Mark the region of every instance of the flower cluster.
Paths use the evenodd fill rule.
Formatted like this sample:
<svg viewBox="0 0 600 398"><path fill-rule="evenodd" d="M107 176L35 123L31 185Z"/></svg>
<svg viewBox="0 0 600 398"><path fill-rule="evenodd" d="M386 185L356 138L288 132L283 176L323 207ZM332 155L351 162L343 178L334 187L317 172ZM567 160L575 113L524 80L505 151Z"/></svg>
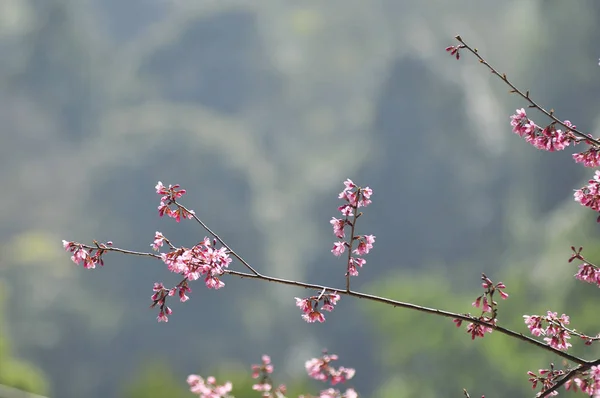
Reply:
<svg viewBox="0 0 600 398"><path fill-rule="evenodd" d="M591 396L597 397L600 396L600 366L592 366L589 371L582 373L580 377L575 377L569 380L565 384L565 390L571 390L576 392L580 390L582 392Z"/></svg>
<svg viewBox="0 0 600 398"><path fill-rule="evenodd" d="M472 304L473 307L482 309L482 313L477 319L481 322L494 326L496 325L497 309L497 302L492 298L497 291L502 299L508 298L508 294L504 292L505 284L501 282L495 284L484 274L482 274L482 286L484 290L484 293L476 298L476 299ZM471 334L473 340L477 337L483 338L486 333L491 333L493 328L480 323L471 322L467 327L467 333ZM454 319L455 325L459 328L462 324L462 319Z"/></svg>
<svg viewBox="0 0 600 398"><path fill-rule="evenodd" d="M348 258L347 271L347 275L358 276L358 268L362 268L367 261L362 256L369 253L372 248L375 241L375 236L371 235L354 235L354 229L357 218L362 214L358 212L358 208L368 206L371 202L370 198L373 192L369 187L361 188L348 179L344 183L345 187L338 197L346 202L337 208L345 218L340 219L333 217L330 221L335 236L340 239L344 239L346 236L345 228L349 227L351 231L351 236L348 242L342 240L335 242L331 252L336 256L341 256L347 248L351 253ZM353 251L352 249L354 242L358 242L357 246Z"/></svg>
<svg viewBox="0 0 600 398"><path fill-rule="evenodd" d="M167 241L166 239L161 232L157 231L156 230L155 237L155 238L151 246L152 247L154 251L159 251L165 241Z"/></svg>
<svg viewBox="0 0 600 398"><path fill-rule="evenodd" d="M177 184L166 187L159 181L155 188L158 195L162 195L158 209L160 218L165 215L174 219L178 222L183 218L192 219L194 214L193 210L187 210L175 201L186 193L185 189L178 189L181 187ZM174 204L177 207L174 211L170 206Z"/></svg>
<svg viewBox="0 0 600 398"><path fill-rule="evenodd" d="M593 146L592 145L589 149L581 153L577 153L572 155L576 163L580 163L587 167L596 167L600 166L600 148Z"/></svg>
<svg viewBox="0 0 600 398"><path fill-rule="evenodd" d="M232 390L232 382L227 382L222 385L216 384L216 380L214 377L210 376L205 380L201 377L197 375L191 375L186 379L192 393L197 394L201 398L233 398L233 396L229 394Z"/></svg>
<svg viewBox="0 0 600 398"><path fill-rule="evenodd" d="M600 268L592 264L586 263L582 263L579 267L577 274L575 274L576 279L589 283L595 283L600 288Z"/></svg>
<svg viewBox="0 0 600 398"><path fill-rule="evenodd" d="M160 253L160 257L170 271L181 275L185 278L172 289L166 289L162 283L155 283L153 289L154 293L151 298L153 302L151 308L158 306L160 310L157 318L158 322L168 322L168 316L173 312L166 304L167 297L178 295L181 302L185 302L190 298L185 294L191 292L188 283L203 277L206 287L213 289L219 289L225 285L219 277L225 272L232 260L224 247L218 249L214 248L216 241L211 241L206 236L203 241L189 249L182 247L178 248L174 247L168 253ZM151 246L157 251L165 242L170 243L160 232L156 232L154 242Z"/></svg>
<svg viewBox="0 0 600 398"><path fill-rule="evenodd" d="M566 327L570 322L569 316L562 314L559 318L556 312L547 311L547 316L531 315L523 315L526 324L531 333L535 336L545 336L544 341L553 348L566 351L569 347L573 346L567 341L571 338L571 330Z"/></svg>
<svg viewBox="0 0 600 398"><path fill-rule="evenodd" d="M535 336L545 336L544 341L553 348L566 351L572 345L567 341L573 336L578 337L584 341L586 345L591 345L595 342L600 340L600 333L595 336L590 336L572 329L566 327L570 322L569 316L562 314L559 318L556 312L547 311L547 316L531 315L524 315L524 320L530 331Z"/></svg>
<svg viewBox="0 0 600 398"><path fill-rule="evenodd" d="M583 187L579 189L574 192L574 199L582 205L590 208L600 213L600 171L596 170L593 179L588 181L588 185ZM597 220L600 222L600 215Z"/></svg>
<svg viewBox="0 0 600 398"><path fill-rule="evenodd" d="M320 358L313 358L305 363L305 368L310 378L324 382L329 382L333 387L337 384L344 383L351 379L355 374L355 370L351 368L340 367L336 369L335 367L331 366L331 362L337 360L338 356L333 354L329 355L325 351ZM329 388L320 392L319 398L357 398L358 395L354 389L350 388L343 392L340 391L333 388ZM305 395L300 397L308 398Z"/></svg>
<svg viewBox="0 0 600 398"><path fill-rule="evenodd" d="M155 283L153 288L154 294L150 297L153 302L151 306L152 309L158 305L160 310L157 319L160 322L168 322L168 315L172 314L171 308L166 305L166 300L168 296L174 296L177 292L181 302L187 301L190 298L185 294L192 291L188 286L188 280L185 279L173 288L169 289L165 288L162 283Z"/></svg>
<svg viewBox="0 0 600 398"><path fill-rule="evenodd" d="M162 260L170 271L183 275L187 280L196 280L203 276L207 288L218 289L225 285L219 278L232 261L225 247L217 249L213 247L216 243L215 241L211 242L209 238L205 237L203 241L189 249L183 247L174 249L167 253L160 254Z"/></svg>
<svg viewBox="0 0 600 398"><path fill-rule="evenodd" d="M94 269L98 265L103 266L104 262L102 256L112 245L112 241L102 244L94 241L95 247L89 247L77 242L62 240L63 248L67 251L72 253L71 260L78 265L82 262L85 269Z"/></svg>
<svg viewBox="0 0 600 398"><path fill-rule="evenodd" d="M331 362L338 360L338 356L334 354L328 354L325 352L320 358L316 358L306 361L305 368L309 376L314 379L324 382L330 382L332 386L340 383L344 383L350 379L355 375L355 370L351 368L340 367L337 369L331 365Z"/></svg>
<svg viewBox="0 0 600 398"><path fill-rule="evenodd" d="M511 116L511 124L513 131L535 147L542 150L551 151L559 151L564 149L569 145L571 141L575 141L575 137L569 130L564 132L556 128L554 122L542 129L527 117L525 110L522 108L516 110L515 114ZM563 123L569 127L576 128L569 121Z"/></svg>
<svg viewBox="0 0 600 398"><path fill-rule="evenodd" d="M600 397L600 366L592 366L589 371L577 372L575 376L566 381L564 385L566 390L570 390L576 392L581 391L589 396ZM549 369L540 369L537 374L531 371L527 372L529 376L529 380L532 384L532 388L535 389L539 383L542 387L540 394L548 390L554 386L558 380L562 379L567 373L566 371L554 369L554 365L552 363ZM557 391L553 391L546 394L552 396L560 395Z"/></svg>
<svg viewBox="0 0 600 398"><path fill-rule="evenodd" d="M322 311L326 311L330 312L333 311L334 307L340 299L340 295L336 292L327 293L324 291L318 296L312 296L305 298L295 298L297 307L301 308L303 313L302 318L307 322L312 323L317 321L322 323L326 320L322 312ZM323 303L319 311L318 308L321 302Z"/></svg>

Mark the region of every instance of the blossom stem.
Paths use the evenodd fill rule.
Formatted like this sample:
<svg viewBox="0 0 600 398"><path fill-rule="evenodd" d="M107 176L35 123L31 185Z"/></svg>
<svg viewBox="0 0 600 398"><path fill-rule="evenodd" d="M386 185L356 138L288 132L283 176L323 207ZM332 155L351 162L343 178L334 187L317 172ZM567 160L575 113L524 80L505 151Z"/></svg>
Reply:
<svg viewBox="0 0 600 398"><path fill-rule="evenodd" d="M347 271L345 276L346 278L346 292L350 292L350 271L352 255L352 250L354 239L355 226L359 215L358 212L358 204L360 200L361 192L359 188L357 192L356 202L356 206L354 209L353 214L354 214L350 233L348 253L347 266Z"/></svg>

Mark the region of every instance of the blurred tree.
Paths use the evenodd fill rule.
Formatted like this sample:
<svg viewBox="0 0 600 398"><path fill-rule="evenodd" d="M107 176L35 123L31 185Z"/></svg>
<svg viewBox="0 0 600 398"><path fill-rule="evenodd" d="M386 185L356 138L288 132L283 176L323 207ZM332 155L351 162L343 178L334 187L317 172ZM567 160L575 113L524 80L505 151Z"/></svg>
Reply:
<svg viewBox="0 0 600 398"><path fill-rule="evenodd" d="M48 392L48 384L42 371L32 364L12 356L9 339L4 326L0 330L0 385L8 386L25 391L38 394L44 394ZM3 305L5 299L4 294L4 282L0 279L0 320L5 319ZM0 325L6 325L5 322L0 321Z"/></svg>
<svg viewBox="0 0 600 398"><path fill-rule="evenodd" d="M355 301L345 300L326 325L303 325L293 307L292 292L271 286L232 280L223 292L209 292L194 286L194 300L178 309L171 324L156 326L152 312L143 310L152 281L169 277L161 264L112 255L105 269L82 273L60 252L59 239L110 239L128 248L146 249L156 228L172 228L175 242L189 244L203 235L191 224L156 223L152 186L159 180L183 184L194 196L189 202L245 257L273 274L314 281L339 280L340 266L328 252L334 185L349 176L374 187L377 200L365 219L380 242L357 283L388 276L387 271L405 267L433 273L446 272L423 266L440 257L454 273L473 274L460 264L499 266L515 261L527 265L549 247L538 230L562 231L563 218L547 225L536 217L551 219L570 194L574 179L589 171L570 165L570 157L538 153L510 135L503 110L504 91L490 92L484 71L458 70L443 51L454 31L473 31L481 49L510 65L509 76L531 83L534 94L543 91L545 102L567 110L577 124L593 126L597 105L596 57L587 62L555 62L549 46L585 54L596 54L595 2L583 2L577 8L565 1L538 9L540 1L482 2L436 2L435 8L418 2L335 0L325 2L199 1L0 0L0 32L6 32L8 18L16 27L0 37L0 121L5 132L0 137L0 181L12 191L1 196L0 254L11 253L3 272L15 292L31 292L11 302L9 323L19 351L37 359L55 383L57 396L70 398L111 396L135 357L152 350L181 368L203 367L230 357L251 361L267 344L273 357L327 347L343 356L346 366L360 365L356 384L375 379L380 359L373 344L399 339L408 327L402 312L380 313L389 334L375 340L368 334L369 323L356 316ZM454 304L447 298L475 280L455 278L455 289L444 292L445 279L434 279L442 288L421 276L393 274L385 294L405 294L420 303L463 305L467 294ZM396 344L383 357L398 355L397 362L389 361L389 385L412 391L397 375L415 359L416 370L439 363L428 356L446 349L438 336L431 337L433 354L415 354L415 349L429 350L423 334L408 332L406 353ZM423 320L426 330L448 330L443 320ZM568 14L573 23L566 32L555 28ZM582 75L579 86L559 79ZM582 300L582 310L593 315L593 307ZM422 284L422 297L408 281ZM417 375L407 381L418 391ZM449 365L438 376L452 377ZM473 344L456 355L472 354ZM409 321L421 322L421 317L406 315ZM549 279L542 271L535 278Z"/></svg>
<svg viewBox="0 0 600 398"><path fill-rule="evenodd" d="M165 397L174 398L190 398L192 395L186 387L185 380L176 377L170 368L163 361L156 359L141 367L127 383L123 389L123 392L119 395L123 398L161 398Z"/></svg>
<svg viewBox="0 0 600 398"><path fill-rule="evenodd" d="M193 396L187 387L186 378L177 376L164 360L156 359L146 363L138 369L124 387L120 397L125 398L189 398ZM228 381L232 383L232 394L237 398L254 398L258 395L251 387L257 382L251 378L250 366L245 364L219 364L219 370L199 373L201 377L215 376L218 385L223 385ZM288 396L293 397L306 392L311 388L316 392L315 385L311 386L307 377L300 379L294 378L290 380L283 380L273 377L274 385L286 384ZM280 372L276 371L275 376Z"/></svg>

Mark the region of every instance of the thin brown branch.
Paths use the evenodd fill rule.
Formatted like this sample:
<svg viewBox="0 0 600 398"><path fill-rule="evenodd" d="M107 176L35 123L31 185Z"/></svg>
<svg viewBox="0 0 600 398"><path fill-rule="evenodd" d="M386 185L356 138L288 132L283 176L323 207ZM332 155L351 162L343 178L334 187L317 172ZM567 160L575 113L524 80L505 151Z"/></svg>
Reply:
<svg viewBox="0 0 600 398"><path fill-rule="evenodd" d="M527 343L553 353L558 356L570 361L588 368L597 364L600 360L592 361L587 361L583 359L554 348L548 345L522 334L500 326L480 320L468 314L460 314L399 301L365 293L328 286L314 284L279 278L261 274L255 271L248 273L232 270L225 270L224 273L242 278L254 279L320 291L327 291L336 292L339 294L384 304L396 307L409 309L421 312L464 321L488 327L500 333ZM157 259L161 259L161 255L150 253L133 251L110 246L102 246L101 250L105 252L114 252L131 255L151 257ZM249 264L238 255L234 256L250 269L255 270ZM98 246L81 245L87 249L98 249ZM224 245L229 250L231 250L228 246Z"/></svg>
<svg viewBox="0 0 600 398"><path fill-rule="evenodd" d="M237 259L256 276L260 276L262 275L258 272L247 262L239 255L232 249L213 231L200 219L196 216L194 212L191 211L176 201L173 201L174 204L188 212L195 220L197 222L210 234L226 248L230 253L232 255Z"/></svg>
<svg viewBox="0 0 600 398"><path fill-rule="evenodd" d="M542 107L531 98L528 90L524 93L508 80L506 74L501 74L484 59L478 52L478 50L471 47L458 35L455 38L461 43L461 47L466 49L478 58L479 62L484 65L496 76L511 88L511 92L518 94L530 104L530 107L537 109L549 118L554 122L562 126L575 135L593 144L595 147L600 148L600 141L590 137L582 132L574 128L569 126L563 121L555 116L554 115L554 110L548 111Z"/></svg>
<svg viewBox="0 0 600 398"><path fill-rule="evenodd" d="M295 281L263 275L255 275L226 269L225 273L243 278L257 279L287 285L309 289L334 291L341 295L345 295L380 303L396 307L405 308L421 312L474 323L484 326L489 327L498 332L525 342L551 352L558 356L580 365L589 365L593 363L554 348L548 345L522 334L503 327L482 321L468 314L460 314L442 310L431 308L394 300L364 293L326 286Z"/></svg>

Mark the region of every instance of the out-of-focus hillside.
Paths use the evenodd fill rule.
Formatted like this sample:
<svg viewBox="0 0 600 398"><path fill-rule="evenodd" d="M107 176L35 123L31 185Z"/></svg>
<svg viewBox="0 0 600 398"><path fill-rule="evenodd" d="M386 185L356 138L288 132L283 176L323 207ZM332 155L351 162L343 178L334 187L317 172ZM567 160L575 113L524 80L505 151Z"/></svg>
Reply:
<svg viewBox="0 0 600 398"><path fill-rule="evenodd" d="M590 0L574 4L554 0L422 2L335 0L324 1L94 0L3 0L0 5L0 183L6 190L0 197L0 276L7 287L7 325L17 354L44 369L55 397L116 397L149 361L159 361L184 383L187 373L207 373L231 364L250 364L268 352L286 377L301 377L305 360L328 348L357 370L356 387L367 396L384 396L403 386L406 396L416 396L398 374L416 382L425 378L424 368L444 375L419 397L447 395L448 379L483 389L479 364L465 357L460 369L448 369L447 357L435 364L441 345L427 345L427 329L401 342L409 315L401 311L375 312L345 298L322 326L303 322L292 298L305 292L252 281L226 280L227 287L215 292L194 285L190 302L175 305L169 324L156 324L156 312L147 309L153 281L177 282L162 263L116 255L107 256L105 268L89 271L76 267L62 250L61 239L86 242L111 240L120 247L147 251L157 229L178 245L194 245L205 235L193 222L177 224L157 217L156 181L181 184L188 192L184 202L251 263L275 276L342 285L343 265L329 252L333 239L328 220L336 214L337 195L347 177L376 191L358 228L378 238L355 285L404 300L403 288L415 303L468 305L478 293L478 276L483 270L496 279L512 279L526 298L528 283L545 280L535 297L543 297L575 272L566 266L569 245L594 241L597 227L581 221L595 216L572 201L572 191L592 174L571 162L569 153L541 153L511 133L508 116L524 105L470 57L455 61L444 50L458 33L521 87L585 131L595 133L598 89L597 42L600 5ZM468 338L437 319L430 337L439 342L443 333L453 335L452 349L460 350ZM428 281L427 272L446 277L449 300ZM499 388L514 380L523 383L504 392L514 393L528 387L518 375L506 374ZM518 320L528 310L523 298L511 317ZM568 308L567 288L554 305ZM423 348L412 356L399 354L411 346ZM383 343L398 351L384 353ZM458 370L473 377L452 376Z"/></svg>

